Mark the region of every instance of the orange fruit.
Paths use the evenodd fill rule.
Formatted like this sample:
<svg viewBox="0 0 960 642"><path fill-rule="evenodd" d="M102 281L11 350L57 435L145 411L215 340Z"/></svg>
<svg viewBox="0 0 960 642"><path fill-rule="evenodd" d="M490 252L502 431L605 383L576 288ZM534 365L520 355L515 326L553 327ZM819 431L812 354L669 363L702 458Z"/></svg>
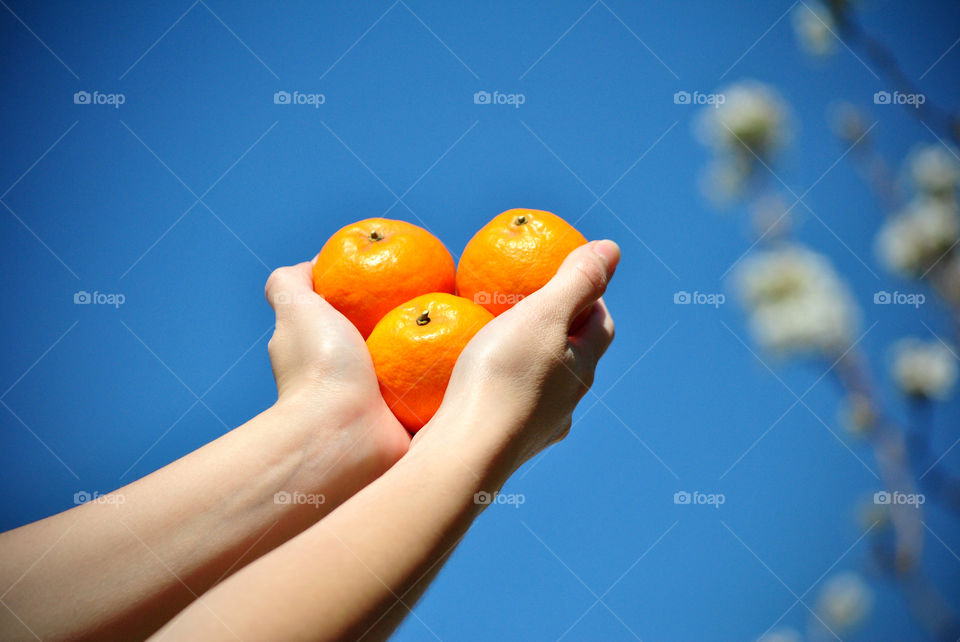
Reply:
<svg viewBox="0 0 960 642"><path fill-rule="evenodd" d="M367 341L384 399L398 420L410 431L415 433L432 417L440 405L455 363L467 343L483 326L494 318L490 312L469 300L446 293L429 293L415 298L391 310L379 321Z"/></svg>
<svg viewBox="0 0 960 642"><path fill-rule="evenodd" d="M573 250L587 242L583 235L560 217L550 212L530 209L511 209L500 214L478 231L465 247L456 272L456 286L458 294L483 306L495 315L501 314L522 298L531 294L547 283L556 273L566 256Z"/></svg>
<svg viewBox="0 0 960 642"><path fill-rule="evenodd" d="M431 292L455 292L455 268L452 256L443 244L425 229L407 222L381 218L370 218L345 226L330 237L321 250L313 267L314 289L355 325L363 337L367 338L378 321L391 309L419 295Z"/></svg>

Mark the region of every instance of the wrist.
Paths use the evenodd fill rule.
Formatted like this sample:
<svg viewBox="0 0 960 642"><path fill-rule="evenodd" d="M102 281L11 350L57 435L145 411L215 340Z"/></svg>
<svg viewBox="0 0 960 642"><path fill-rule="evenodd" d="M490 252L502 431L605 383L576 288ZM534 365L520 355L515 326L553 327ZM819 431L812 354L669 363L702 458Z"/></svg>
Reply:
<svg viewBox="0 0 960 642"><path fill-rule="evenodd" d="M372 403L368 400L353 400L346 394L302 388L284 392L266 413L295 438L307 477L327 477L316 481L323 483L349 476L372 479L384 472L404 454L409 446L409 435L398 426L386 425L396 421L384 403Z"/></svg>
<svg viewBox="0 0 960 642"><path fill-rule="evenodd" d="M520 437L522 432L515 419L502 409L469 411L458 405L455 409L440 409L437 414L415 437L410 449L433 451L453 461L463 468L463 472L480 483L477 490L493 493L497 491L527 458Z"/></svg>

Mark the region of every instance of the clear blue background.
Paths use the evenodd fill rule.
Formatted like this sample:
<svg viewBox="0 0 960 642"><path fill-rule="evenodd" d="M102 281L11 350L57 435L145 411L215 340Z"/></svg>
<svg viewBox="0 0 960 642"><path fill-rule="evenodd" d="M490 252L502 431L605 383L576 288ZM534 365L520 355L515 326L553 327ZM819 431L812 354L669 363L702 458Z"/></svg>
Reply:
<svg viewBox="0 0 960 642"><path fill-rule="evenodd" d="M614 237L625 255L607 298L617 321L618 339L601 366L594 391L581 405L572 436L516 475L503 491L525 495L522 507L494 506L483 514L418 607L397 639L446 639L557 639L601 596L565 639L648 639L751 639L788 611L781 624L803 628L808 612L795 601L863 534L853 508L879 488L868 451L845 433L837 415L839 391L828 375L795 407L721 481L720 476L796 400L827 366L770 363L785 386L736 339L749 340L739 309L673 305L674 291L729 292L721 276L750 243L743 211L718 215L694 187L709 154L692 136L696 108L672 103L675 90L713 92L731 81L751 77L778 85L795 110L796 135L777 172L799 195L821 176L844 151L826 131L825 110L838 97L865 105L882 152L897 160L917 141L935 142L931 133L899 108L872 105L873 92L888 88L843 46L826 65L809 60L795 45L786 2L499 2L241 3L205 0L197 3L33 3L12 0L0 14L4 94L0 132L2 315L0 529L11 528L71 507L75 491L111 490L206 443L269 405L276 398L265 347L273 319L261 289L270 269L310 258L332 232L352 220L387 214L426 225L457 255L475 230L500 210L521 206L551 210L575 222L588 238ZM889 391L887 345L904 334L952 336L949 315L937 302L914 311L872 305L873 291L917 288L887 275L874 258L872 238L881 214L849 162L841 161L804 199L829 228L798 207L799 238L827 252L850 281L871 331L864 340L883 389ZM865 24L894 47L912 77L921 75L960 36L960 5L876 0L863 13ZM927 566L943 590L960 604L960 547L956 519L929 505L924 519L941 541L929 537ZM920 639L897 593L880 580L875 613L858 639ZM937 64L921 83L930 100L956 107L958 47ZM934 451L942 453L956 440L957 401L937 407ZM677 490L726 493L722 509L673 505ZM522 108L473 104L478 90L525 94ZM272 102L276 90L325 94L320 109ZM123 107L73 104L78 90L125 94ZM78 290L125 295L121 308L72 303ZM845 555L834 570L867 568L867 538ZM960 448L943 461L956 471Z"/></svg>

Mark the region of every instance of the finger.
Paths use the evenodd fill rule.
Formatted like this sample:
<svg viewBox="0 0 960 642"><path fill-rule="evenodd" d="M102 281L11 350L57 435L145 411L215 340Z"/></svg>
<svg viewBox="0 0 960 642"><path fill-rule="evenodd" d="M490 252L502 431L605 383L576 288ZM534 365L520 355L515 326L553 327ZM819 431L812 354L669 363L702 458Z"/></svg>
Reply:
<svg viewBox="0 0 960 642"><path fill-rule="evenodd" d="M600 297L604 293L620 259L620 249L614 241L604 240L589 243L576 249L567 256L557 273L545 286L523 301L526 307L537 307L538 313L548 318L560 320L569 328L581 313Z"/></svg>
<svg viewBox="0 0 960 642"><path fill-rule="evenodd" d="M592 368L610 346L614 338L615 332L613 318L602 298L592 305L590 315L578 331L571 336L571 341L579 352L589 361Z"/></svg>
<svg viewBox="0 0 960 642"><path fill-rule="evenodd" d="M313 291L312 263L304 262L296 265L278 268L272 272L265 285L265 296L279 318L282 315L290 314L293 308L299 307L293 304L316 303L322 298Z"/></svg>

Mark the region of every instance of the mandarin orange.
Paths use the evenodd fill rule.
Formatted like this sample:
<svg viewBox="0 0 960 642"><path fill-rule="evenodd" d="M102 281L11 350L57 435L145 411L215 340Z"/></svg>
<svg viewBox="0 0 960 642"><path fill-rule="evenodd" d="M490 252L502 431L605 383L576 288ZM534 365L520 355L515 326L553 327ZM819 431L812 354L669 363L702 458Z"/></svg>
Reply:
<svg viewBox="0 0 960 642"><path fill-rule="evenodd" d="M470 339L487 323L494 318L490 312L469 300L446 293L429 293L415 298L391 310L379 321L367 340L367 345L371 355L384 399L398 420L411 432L415 433L433 416L441 402L456 360Z"/></svg>
<svg viewBox="0 0 960 642"><path fill-rule="evenodd" d="M530 209L511 209L500 214L477 232L465 248L456 271L457 294L481 305L495 315L501 314L522 298L531 294L547 283L556 273L566 256L573 250L587 242L583 235L560 217L550 212Z"/></svg>
<svg viewBox="0 0 960 642"><path fill-rule="evenodd" d="M345 226L330 237L321 250L313 267L314 289L355 325L363 337L367 338L379 320L391 309L419 295L432 292L455 292L455 268L452 256L443 244L425 229L407 222L382 218L370 218Z"/></svg>

